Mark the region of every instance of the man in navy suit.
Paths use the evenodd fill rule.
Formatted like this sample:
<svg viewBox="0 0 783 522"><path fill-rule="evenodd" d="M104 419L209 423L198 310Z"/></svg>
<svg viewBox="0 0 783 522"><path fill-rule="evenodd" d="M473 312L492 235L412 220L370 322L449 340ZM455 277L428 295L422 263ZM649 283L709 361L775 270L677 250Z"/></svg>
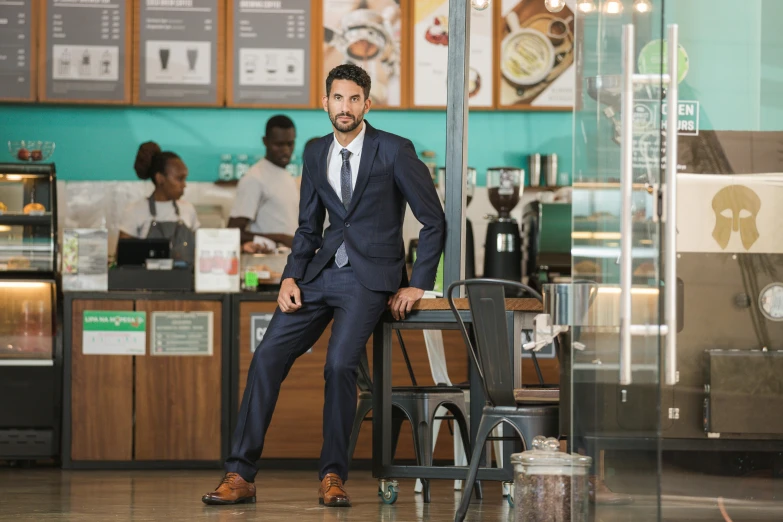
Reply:
<svg viewBox="0 0 783 522"><path fill-rule="evenodd" d="M389 307L396 319L403 318L428 289L432 289L444 241L445 217L428 169L417 157L410 140L372 128L363 118L370 109L370 77L358 66L345 64L329 72L323 104L335 131L307 146L304 152L298 226L283 277L277 308L265 335L253 357L224 479L215 491L201 498L205 504L235 504L255 501L257 465L282 383L294 362L319 339L329 322L334 319L324 372L325 388L319 502L330 507L351 506L343 484L347 477L349 439L357 405L356 374L366 344L383 312ZM406 202L422 226L417 256L409 286L407 281L402 231ZM323 225L328 210L330 226L323 232Z"/></svg>

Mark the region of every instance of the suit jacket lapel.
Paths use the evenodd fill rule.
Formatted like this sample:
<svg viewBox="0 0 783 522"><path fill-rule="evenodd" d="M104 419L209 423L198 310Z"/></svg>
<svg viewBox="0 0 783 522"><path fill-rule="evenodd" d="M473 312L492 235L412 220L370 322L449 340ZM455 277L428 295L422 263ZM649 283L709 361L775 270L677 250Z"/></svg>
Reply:
<svg viewBox="0 0 783 522"><path fill-rule="evenodd" d="M359 169L357 179L351 199L351 203L346 213L350 214L356 206L368 182L369 176L378 148L378 132L365 121L366 128Z"/></svg>
<svg viewBox="0 0 783 522"><path fill-rule="evenodd" d="M344 216L345 208L340 199L329 182L328 175L328 165L329 151L335 135L331 134L323 139L322 149L319 154L318 171L317 176L322 188L322 194L333 203L332 207L338 207Z"/></svg>

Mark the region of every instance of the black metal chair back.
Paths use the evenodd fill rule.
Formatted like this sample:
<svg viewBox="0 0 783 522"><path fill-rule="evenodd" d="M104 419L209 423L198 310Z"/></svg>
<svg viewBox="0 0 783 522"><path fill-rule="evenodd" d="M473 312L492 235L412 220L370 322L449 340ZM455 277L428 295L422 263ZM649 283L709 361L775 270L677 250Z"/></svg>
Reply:
<svg viewBox="0 0 783 522"><path fill-rule="evenodd" d="M505 301L505 288L510 287L525 291L538 300L542 300L541 295L529 286L517 282L494 279L470 279L455 282L450 285L446 294L451 309L459 325L470 356L480 375L486 399L490 405L516 407L516 401L514 395L514 364L521 364L521 361L515 361L511 364L509 358L510 351ZM471 339L466 326L456 307L453 294L454 289L461 286L466 288L475 341L475 347Z"/></svg>

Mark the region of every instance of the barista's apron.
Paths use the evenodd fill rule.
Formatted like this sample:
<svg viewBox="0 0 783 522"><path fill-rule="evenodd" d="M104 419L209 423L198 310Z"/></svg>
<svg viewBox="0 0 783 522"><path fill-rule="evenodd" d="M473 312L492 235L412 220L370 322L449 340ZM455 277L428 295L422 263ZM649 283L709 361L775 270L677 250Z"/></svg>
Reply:
<svg viewBox="0 0 783 522"><path fill-rule="evenodd" d="M195 241L195 234L185 225L180 217L179 209L176 201L172 201L178 220L169 222L160 222L156 220L156 213L155 202L152 195L149 200L149 207L150 213L153 219L147 237L149 239L161 238L169 240L170 244L171 257L176 261L183 261L192 265L194 261Z"/></svg>

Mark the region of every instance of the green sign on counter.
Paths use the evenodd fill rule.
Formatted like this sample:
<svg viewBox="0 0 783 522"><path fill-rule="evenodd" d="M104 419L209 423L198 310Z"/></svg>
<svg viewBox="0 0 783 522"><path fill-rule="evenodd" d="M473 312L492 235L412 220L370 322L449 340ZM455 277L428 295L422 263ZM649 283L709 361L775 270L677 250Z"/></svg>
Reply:
<svg viewBox="0 0 783 522"><path fill-rule="evenodd" d="M200 355L211 356L213 352L213 312L153 312L151 322L151 355Z"/></svg>
<svg viewBox="0 0 783 522"><path fill-rule="evenodd" d="M88 311L83 312L83 324L82 353L86 355L145 355L146 344L146 313L130 311Z"/></svg>

